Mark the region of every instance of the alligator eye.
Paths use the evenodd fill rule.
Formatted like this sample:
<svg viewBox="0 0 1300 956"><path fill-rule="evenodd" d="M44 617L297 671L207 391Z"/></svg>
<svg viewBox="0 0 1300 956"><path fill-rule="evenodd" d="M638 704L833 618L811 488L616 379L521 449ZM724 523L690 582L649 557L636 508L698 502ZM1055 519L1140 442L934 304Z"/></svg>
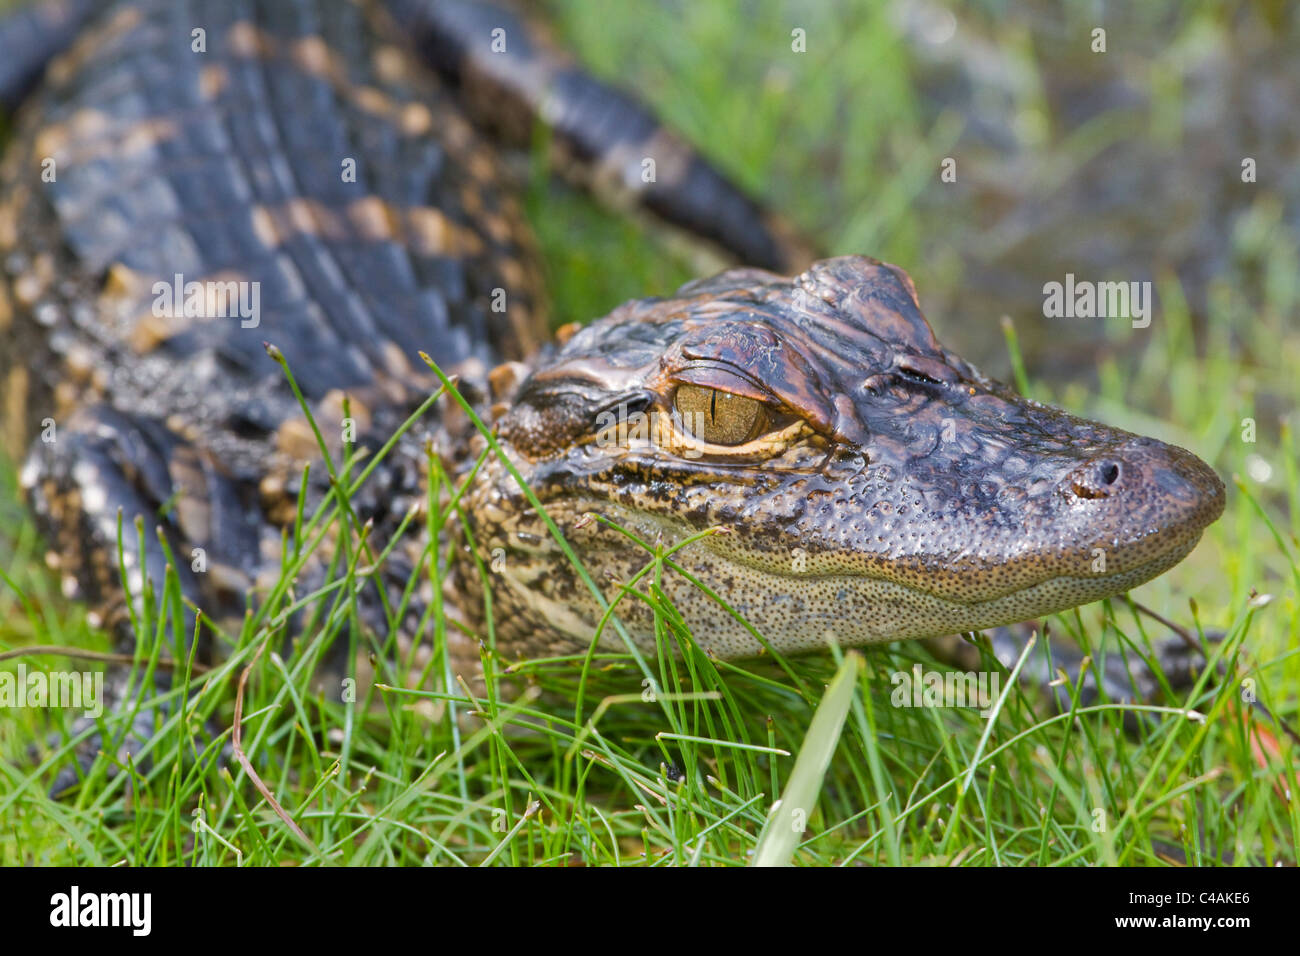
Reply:
<svg viewBox="0 0 1300 956"><path fill-rule="evenodd" d="M695 437L710 444L725 445L739 445L751 440L763 432L768 421L767 407L757 400L713 388L686 384L677 387L674 403L684 428Z"/></svg>

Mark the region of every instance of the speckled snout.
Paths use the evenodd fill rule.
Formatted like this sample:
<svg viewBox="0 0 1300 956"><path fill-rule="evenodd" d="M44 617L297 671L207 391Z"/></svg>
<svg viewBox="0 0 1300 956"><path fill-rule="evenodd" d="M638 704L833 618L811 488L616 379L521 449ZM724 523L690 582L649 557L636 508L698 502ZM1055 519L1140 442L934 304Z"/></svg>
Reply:
<svg viewBox="0 0 1300 956"><path fill-rule="evenodd" d="M1129 566L1139 559L1157 556L1186 542L1194 543L1204 529L1221 515L1225 502L1225 487L1213 469L1187 450L1146 437L1128 436L1119 444L1087 458L1070 470L1059 486L1071 509L1094 523L1096 538L1127 554Z"/></svg>
<svg viewBox="0 0 1300 956"><path fill-rule="evenodd" d="M1187 505L1202 508L1218 502L1216 514L1222 509L1223 486L1216 473L1197 457L1183 449L1144 437L1134 437L1110 451L1091 457L1074 468L1067 477L1067 491L1083 499L1120 498L1127 500L1146 494L1154 486L1162 494Z"/></svg>

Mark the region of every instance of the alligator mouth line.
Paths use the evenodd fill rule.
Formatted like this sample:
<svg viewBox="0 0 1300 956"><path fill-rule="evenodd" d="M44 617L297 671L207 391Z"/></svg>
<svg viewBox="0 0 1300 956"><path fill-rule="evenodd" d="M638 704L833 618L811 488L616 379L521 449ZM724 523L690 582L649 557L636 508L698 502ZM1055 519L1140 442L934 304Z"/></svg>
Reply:
<svg viewBox="0 0 1300 956"><path fill-rule="evenodd" d="M800 572L765 564L742 552L728 551L710 547L705 541L698 542L718 558L757 573L790 582L790 590L798 590L798 583L841 581L847 585L870 581L898 588L915 595L943 602L951 606L977 608L1025 595L1050 586L1066 586L1073 582L1079 591L1104 591L1096 600L1122 592L1152 579L1182 561L1199 543L1203 529L1145 560L1116 571L1087 574L1045 574L1001 590L980 592L977 597L965 596L937 585L923 586L907 575L874 573L866 569L858 573L839 571L819 572Z"/></svg>
<svg viewBox="0 0 1300 956"><path fill-rule="evenodd" d="M769 573L790 585L786 588L749 571L747 586L733 590L731 605L741 618L757 626L769 641L791 652L811 651L821 646L830 635L854 645L922 638L933 638L1031 621L1121 594L1148 581L1181 561L1197 542L1189 541L1125 571L1093 575L1055 575L981 599L951 596L880 577L842 573L802 576L783 571ZM741 634L742 656L761 652L757 645L749 646ZM689 612L680 602L677 607L690 618Z"/></svg>

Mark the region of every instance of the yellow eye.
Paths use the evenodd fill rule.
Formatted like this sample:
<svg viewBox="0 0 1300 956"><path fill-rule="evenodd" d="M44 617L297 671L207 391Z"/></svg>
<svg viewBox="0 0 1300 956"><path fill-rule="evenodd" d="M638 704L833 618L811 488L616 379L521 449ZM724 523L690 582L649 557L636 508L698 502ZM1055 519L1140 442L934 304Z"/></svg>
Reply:
<svg viewBox="0 0 1300 956"><path fill-rule="evenodd" d="M740 445L761 435L768 422L767 410L763 403L756 400L717 389L687 384L682 384L677 387L674 402L685 431L704 442L721 445Z"/></svg>

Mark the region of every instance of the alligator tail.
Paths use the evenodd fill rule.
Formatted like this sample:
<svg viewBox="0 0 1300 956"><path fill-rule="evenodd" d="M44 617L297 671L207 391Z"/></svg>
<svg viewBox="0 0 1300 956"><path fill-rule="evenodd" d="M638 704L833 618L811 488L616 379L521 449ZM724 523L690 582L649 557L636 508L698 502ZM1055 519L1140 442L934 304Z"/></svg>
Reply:
<svg viewBox="0 0 1300 956"><path fill-rule="evenodd" d="M615 208L644 210L668 225L687 232L742 263L785 273L800 271L818 256L814 245L789 224L760 205L682 137L668 128L636 97L592 77L556 47L538 26L503 5L462 0L392 0L387 6L424 59L457 91L469 115L499 139L513 146L527 147L539 122L549 131L553 166L559 174Z"/></svg>

